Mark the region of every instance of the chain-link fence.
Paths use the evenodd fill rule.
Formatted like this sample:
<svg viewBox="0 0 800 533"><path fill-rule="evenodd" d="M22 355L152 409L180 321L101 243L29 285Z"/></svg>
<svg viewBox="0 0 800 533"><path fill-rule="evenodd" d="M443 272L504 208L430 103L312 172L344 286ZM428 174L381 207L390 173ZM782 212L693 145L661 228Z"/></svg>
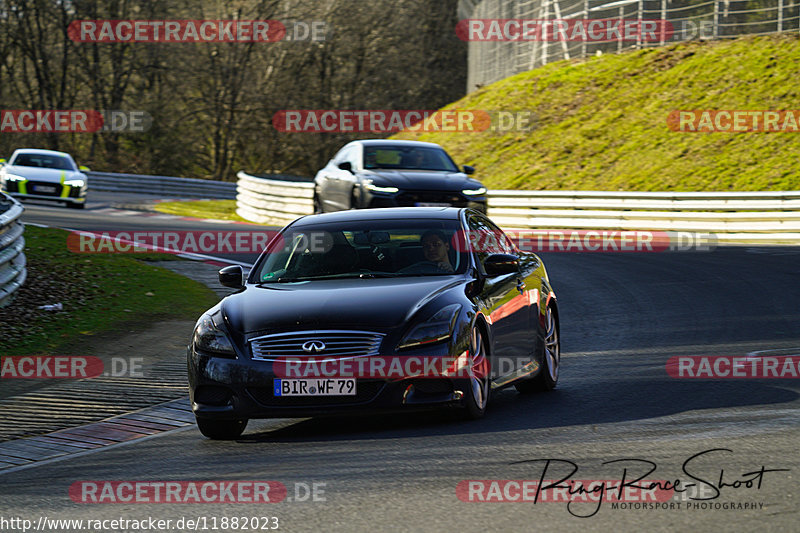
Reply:
<svg viewBox="0 0 800 533"><path fill-rule="evenodd" d="M461 37L468 41L468 91L518 73L555 61L603 53L611 53L633 48L656 46L695 39L713 39L794 31L800 32L800 0L475 0L460 0L459 7ZM616 24L619 31L584 32L588 20L603 20L607 29ZM657 29L654 35L643 30L642 21L650 21ZM634 33L626 36L625 23L639 25ZM535 22L541 26L538 31L533 30Z"/></svg>

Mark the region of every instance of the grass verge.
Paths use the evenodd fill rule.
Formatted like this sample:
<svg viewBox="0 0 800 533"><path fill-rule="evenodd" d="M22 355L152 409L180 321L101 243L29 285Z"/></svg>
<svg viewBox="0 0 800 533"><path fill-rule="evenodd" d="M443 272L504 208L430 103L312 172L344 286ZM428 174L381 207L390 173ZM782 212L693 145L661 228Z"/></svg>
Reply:
<svg viewBox="0 0 800 533"><path fill-rule="evenodd" d="M160 202L154 205L154 209L159 212L181 216L209 219L238 221L243 222L251 222L236 214L236 200L198 200L196 201L186 201Z"/></svg>
<svg viewBox="0 0 800 533"><path fill-rule="evenodd" d="M399 134L395 137L440 143L459 163L477 166L476 177L493 189L690 191L800 190L800 158L795 156L800 145L800 133L684 133L668 130L666 117L674 110L796 110L800 101L800 84L796 83L800 65L800 35L784 34L775 36L752 36L729 40L688 43L579 60L558 62L499 81L474 92L446 109L532 111L536 118L531 131Z"/></svg>
<svg viewBox="0 0 800 533"><path fill-rule="evenodd" d="M28 278L11 305L0 309L3 334L0 338L0 355L9 355L78 353L83 340L95 334L122 329L122 324L144 326L165 319L194 319L218 301L218 297L206 286L165 269L146 264L145 260L175 259L169 254L81 254L70 252L66 245L68 232L58 229L27 226L25 231ZM62 303L63 311L48 311L37 309L39 305Z"/></svg>

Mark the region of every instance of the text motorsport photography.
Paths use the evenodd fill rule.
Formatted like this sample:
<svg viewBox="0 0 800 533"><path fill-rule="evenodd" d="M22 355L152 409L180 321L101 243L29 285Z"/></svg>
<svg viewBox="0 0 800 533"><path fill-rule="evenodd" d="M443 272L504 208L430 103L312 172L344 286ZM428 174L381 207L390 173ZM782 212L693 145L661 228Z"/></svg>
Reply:
<svg viewBox="0 0 800 533"><path fill-rule="evenodd" d="M612 512L617 510L674 511L708 511L713 510L742 511L763 510L764 503L759 491L766 482L779 483L786 479L791 468L767 468L763 464L745 472L729 469L724 461L736 452L725 448L715 448L698 452L685 459L680 468L680 474L668 479L652 479L659 467L653 460L642 458L621 458L601 462L598 466L604 471L615 470L620 473L612 479L576 479L572 477L583 468L571 460L550 458L530 459L509 463L514 467L524 467L537 473L536 477L527 479L463 480L456 487L456 495L462 502L477 503L525 503L531 505L542 503L565 503L567 512L574 517L589 518L596 516L604 507L609 507Z"/></svg>

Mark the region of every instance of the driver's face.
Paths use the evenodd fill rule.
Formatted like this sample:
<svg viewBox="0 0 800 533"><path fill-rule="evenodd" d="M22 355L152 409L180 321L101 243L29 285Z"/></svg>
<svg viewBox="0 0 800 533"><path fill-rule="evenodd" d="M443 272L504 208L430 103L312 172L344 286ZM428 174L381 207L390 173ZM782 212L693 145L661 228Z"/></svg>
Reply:
<svg viewBox="0 0 800 533"><path fill-rule="evenodd" d="M422 242L424 256L426 260L436 262L449 262L449 258L448 254L450 247L448 243L444 242L437 236L432 235L425 238Z"/></svg>

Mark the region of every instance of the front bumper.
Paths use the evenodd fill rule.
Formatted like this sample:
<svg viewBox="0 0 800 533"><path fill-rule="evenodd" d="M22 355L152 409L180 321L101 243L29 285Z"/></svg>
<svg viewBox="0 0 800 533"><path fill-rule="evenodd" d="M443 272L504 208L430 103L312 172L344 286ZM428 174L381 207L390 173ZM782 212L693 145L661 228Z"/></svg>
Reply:
<svg viewBox="0 0 800 533"><path fill-rule="evenodd" d="M458 192L424 191L400 191L396 193L375 193L365 190L362 194L361 207L368 208L401 207L416 207L428 204L458 207L469 207L485 214L487 209L487 196L468 197Z"/></svg>
<svg viewBox="0 0 800 533"><path fill-rule="evenodd" d="M42 182L27 180L6 180L2 188L4 192L13 197L24 199L52 200L70 203L80 204L85 203L88 188L85 184L82 188L56 182Z"/></svg>
<svg viewBox="0 0 800 533"><path fill-rule="evenodd" d="M273 381L276 377L271 362L221 358L199 353L189 347L187 352L190 395L193 412L200 418L221 419L288 418L342 414L422 410L463 405L463 392L470 382L462 378L408 378L397 380L357 378L355 396L283 397L273 395Z"/></svg>
<svg viewBox="0 0 800 533"><path fill-rule="evenodd" d="M33 199L42 200L57 201L66 203L77 204L84 204L86 200L85 196L81 198L72 198L68 197L64 198L60 197L56 197L45 195L22 194L20 193L8 193L10 196L21 199Z"/></svg>

